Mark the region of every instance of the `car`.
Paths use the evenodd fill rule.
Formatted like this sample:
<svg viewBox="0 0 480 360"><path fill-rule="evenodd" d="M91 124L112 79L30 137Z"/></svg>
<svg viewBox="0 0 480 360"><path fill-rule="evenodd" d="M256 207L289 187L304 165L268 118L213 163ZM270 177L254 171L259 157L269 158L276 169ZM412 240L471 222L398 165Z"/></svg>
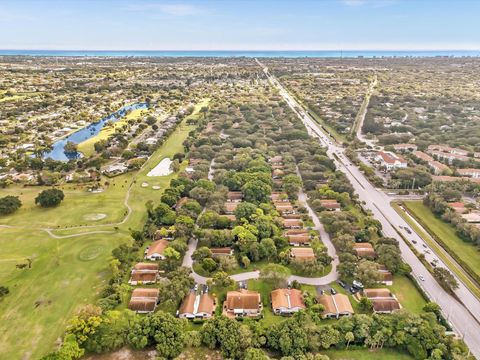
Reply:
<svg viewBox="0 0 480 360"><path fill-rule="evenodd" d="M331 288L330 291L332 295L338 294L337 293L337 291L333 288Z"/></svg>
<svg viewBox="0 0 480 360"><path fill-rule="evenodd" d="M319 292L320 295L324 295L324 291L322 288Z"/></svg>
<svg viewBox="0 0 480 360"><path fill-rule="evenodd" d="M198 284L195 284L194 286L194 290L197 291L198 289Z"/></svg>
<svg viewBox="0 0 480 360"><path fill-rule="evenodd" d="M423 275L419 275L419 279L422 281L425 281L425 277L424 279Z"/></svg>
<svg viewBox="0 0 480 360"><path fill-rule="evenodd" d="M428 250L425 250L426 255L427 254L430 254L430 250L426 249Z"/></svg>
<svg viewBox="0 0 480 360"><path fill-rule="evenodd" d="M421 245L425 248L427 248L427 245L424 243Z"/></svg>
<svg viewBox="0 0 480 360"><path fill-rule="evenodd" d="M364 285L359 281L355 280L352 282L352 286L355 288L359 289L363 289Z"/></svg>
<svg viewBox="0 0 480 360"><path fill-rule="evenodd" d="M347 285L341 280L337 280L339 281L337 282L342 288L346 288Z"/></svg>
<svg viewBox="0 0 480 360"><path fill-rule="evenodd" d="M351 294L355 294L360 290L353 287L350 287L349 290L351 293Z"/></svg>
<svg viewBox="0 0 480 360"><path fill-rule="evenodd" d="M412 240L413 245L414 244L417 244L417 241L416 240Z"/></svg>
<svg viewBox="0 0 480 360"><path fill-rule="evenodd" d="M409 234L413 233L412 232L408 227L404 227L405 231Z"/></svg>

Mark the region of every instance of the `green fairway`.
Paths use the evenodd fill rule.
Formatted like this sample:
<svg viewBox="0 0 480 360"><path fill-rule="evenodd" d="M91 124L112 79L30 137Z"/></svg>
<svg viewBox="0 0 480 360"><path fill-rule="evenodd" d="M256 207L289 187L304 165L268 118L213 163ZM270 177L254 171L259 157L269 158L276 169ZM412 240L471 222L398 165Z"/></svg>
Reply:
<svg viewBox="0 0 480 360"><path fill-rule="evenodd" d="M387 349L376 350L372 351L368 349L359 349L351 348L347 350L330 350L324 351L321 353L327 355L333 360L409 360L414 358L409 355L395 350Z"/></svg>
<svg viewBox="0 0 480 360"><path fill-rule="evenodd" d="M449 258L439 250L436 252L445 263L449 264L449 266L476 295L478 297L480 293L476 284L467 275L468 271L473 272L475 276L480 277L480 255L477 247L469 243L462 240L451 225L438 218L420 201L407 201L403 203L406 208L412 215L438 243L433 241L400 209L397 206L397 210L422 237L434 251L441 246L453 257L461 260L460 266L466 266L467 270L462 269Z"/></svg>
<svg viewBox="0 0 480 360"><path fill-rule="evenodd" d="M45 232L11 229L2 229L0 240L2 251L0 257L0 284L8 286L11 293L1 302L0 311L0 346L4 359L19 359L28 354L32 359L36 359L53 349L56 339L61 336L71 315L80 305L93 301L101 287L109 277L108 264L111 250L119 244L128 241L129 236L123 233L107 236L103 236L95 234L63 239L52 239ZM31 269L16 269L16 264L27 263L27 257L33 260Z"/></svg>
<svg viewBox="0 0 480 360"><path fill-rule="evenodd" d="M129 229L140 229L146 219L145 203L150 200L157 204L163 191L177 174L161 177L146 177L147 172L163 159L183 150L183 142L195 125L187 125L185 119L138 172L125 174L111 179L102 179L102 185L107 180L109 184L102 193L90 193L85 186L67 184L61 188L65 191L65 199L59 207L44 210L34 204L34 198L46 187L25 187L13 186L0 190L0 196L19 195L23 203L22 208L14 214L0 218L0 225L14 226L14 228L0 227L0 285L9 286L10 293L0 304L0 343L1 355L9 359L19 359L25 356L35 360L54 348L55 342L63 333L66 325L76 309L85 304L94 302L99 290L109 277L109 262L111 251L120 244L130 241ZM31 269L16 269L16 264L27 263L27 257L34 261ZM198 110L209 100L205 100L196 107L193 117L198 116ZM94 214L105 214L104 219L92 220ZM52 232L58 239L51 236L42 228L54 228ZM131 214L127 217L128 211L125 202L131 207ZM149 187L141 187L142 182L149 182ZM152 185L160 186L159 190L152 189Z"/></svg>

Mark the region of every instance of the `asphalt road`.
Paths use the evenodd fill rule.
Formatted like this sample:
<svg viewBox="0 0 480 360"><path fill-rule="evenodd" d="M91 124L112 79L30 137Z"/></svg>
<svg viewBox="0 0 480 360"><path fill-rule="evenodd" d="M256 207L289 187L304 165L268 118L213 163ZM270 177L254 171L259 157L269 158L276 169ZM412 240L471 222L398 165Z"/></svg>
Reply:
<svg viewBox="0 0 480 360"><path fill-rule="evenodd" d="M302 120L311 136L318 138L327 148L327 153L333 159L335 153L338 158L335 162L337 169L345 173L351 182L360 200L365 202L364 208L371 210L376 219L381 222L385 236L395 238L399 241L402 257L412 268L412 273L420 285L433 301L439 304L444 315L452 325L458 335L462 337L475 357L480 358L480 301L460 282L460 288L456 290L456 294L463 304L443 290L433 277L408 246L397 232L400 226L409 226L391 206L389 197L371 184L354 164L350 162L343 153L344 149L338 145L321 130L319 125L306 113L296 101L268 71L261 63L257 61L271 81L279 90L281 94L292 109ZM411 240L415 240L420 244L424 242L417 233L413 232L407 236ZM448 268L437 256L439 266ZM424 277L424 281L420 280L420 276Z"/></svg>

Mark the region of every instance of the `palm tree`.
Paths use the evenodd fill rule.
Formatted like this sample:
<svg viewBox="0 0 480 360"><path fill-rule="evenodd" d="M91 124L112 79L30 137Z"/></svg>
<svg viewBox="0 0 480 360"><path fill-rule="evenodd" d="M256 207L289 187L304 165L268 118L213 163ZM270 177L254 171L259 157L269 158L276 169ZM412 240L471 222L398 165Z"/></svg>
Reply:
<svg viewBox="0 0 480 360"><path fill-rule="evenodd" d="M350 331L345 334L345 340L347 341L347 345L346 348L348 349L350 343L355 340L355 338L353 332Z"/></svg>

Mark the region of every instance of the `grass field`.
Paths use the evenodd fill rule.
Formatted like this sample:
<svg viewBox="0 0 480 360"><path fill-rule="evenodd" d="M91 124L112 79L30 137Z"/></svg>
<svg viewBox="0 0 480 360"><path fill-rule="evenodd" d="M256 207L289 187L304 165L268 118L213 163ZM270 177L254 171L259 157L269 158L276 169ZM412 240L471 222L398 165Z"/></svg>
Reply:
<svg viewBox="0 0 480 360"><path fill-rule="evenodd" d="M111 250L120 244L130 241L129 228L139 229L146 219L145 202L151 200L158 204L163 190L177 174L162 177L150 178L145 175L165 157L170 157L183 150L182 144L194 126L183 122L151 157L141 170L108 180L110 184L103 193L94 194L87 192L85 188L77 185L64 185L65 199L59 207L51 209L41 209L34 205L34 198L44 187L24 187L14 186L0 190L0 197L10 194L20 196L23 206L18 212L10 216L0 218L0 225L15 226L11 228L0 227L0 284L8 286L11 292L0 302L0 341L1 357L8 359L36 359L54 349L55 341L63 334L67 322L81 305L94 301L103 283L109 276L108 266ZM130 216L121 224L115 224L125 219L127 212L124 200L131 183L131 188L128 203L132 209ZM107 215L104 219L96 221L85 221L85 215L100 213ZM26 263L27 258L33 259L32 269L16 269L15 264ZM54 233L62 238L53 238L41 228L58 228ZM159 185L161 189L144 188L140 185L145 181L152 185ZM197 106L195 116L205 101ZM106 232L89 234L98 231Z"/></svg>
<svg viewBox="0 0 480 360"><path fill-rule="evenodd" d="M413 221L405 212L400 209L398 205L394 204L396 210L423 239L448 266L466 285L476 296L480 298L480 291L477 284L468 276L465 270L451 260L442 250L442 245L431 239L429 233L432 237L440 240L444 244L443 249L451 255L459 257L477 276L480 276L480 254L478 248L473 245L462 240L457 234L454 228L449 224L436 217L421 201L405 201L403 203L405 207L417 220L420 219L421 225L429 234L428 234Z"/></svg>
<svg viewBox="0 0 480 360"><path fill-rule="evenodd" d="M410 311L414 313L423 313L423 307L426 303L426 300L420 292L408 277L404 276L395 275L393 281L393 285L389 287L403 307Z"/></svg>
<svg viewBox="0 0 480 360"><path fill-rule="evenodd" d="M347 350L329 350L321 352L321 353L329 356L331 360L410 360L414 358L405 353L390 349L384 349L372 351L368 349L355 349L351 348Z"/></svg>

